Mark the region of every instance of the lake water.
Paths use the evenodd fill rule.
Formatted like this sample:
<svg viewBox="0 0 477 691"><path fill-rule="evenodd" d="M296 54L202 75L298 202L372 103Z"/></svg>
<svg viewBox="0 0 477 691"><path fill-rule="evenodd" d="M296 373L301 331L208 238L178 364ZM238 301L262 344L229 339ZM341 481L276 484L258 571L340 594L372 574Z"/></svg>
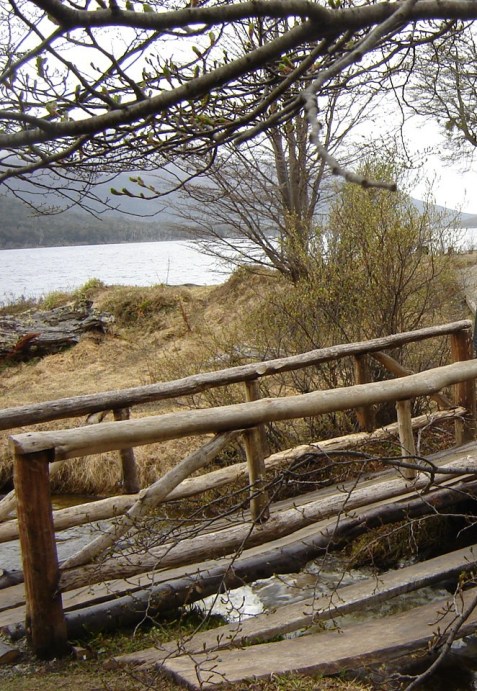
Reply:
<svg viewBox="0 0 477 691"><path fill-rule="evenodd" d="M231 272L212 258L200 253L194 244L182 241L167 241L162 242L77 246L0 250L0 303L10 302L21 297L40 297L56 290L70 291L82 285L90 278L97 278L109 285L114 284L148 286L163 283L173 285L189 283L203 285L222 283Z"/></svg>

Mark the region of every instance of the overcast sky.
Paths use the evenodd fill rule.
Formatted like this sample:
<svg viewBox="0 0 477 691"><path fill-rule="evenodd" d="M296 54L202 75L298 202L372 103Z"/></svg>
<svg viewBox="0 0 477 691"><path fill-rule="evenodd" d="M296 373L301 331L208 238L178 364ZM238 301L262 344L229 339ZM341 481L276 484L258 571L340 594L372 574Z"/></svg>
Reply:
<svg viewBox="0 0 477 691"><path fill-rule="evenodd" d="M477 157L473 162L469 159L459 158L458 153L452 154L449 149L444 149L441 131L437 124L428 121L419 127L416 122L412 122L405 128L406 136L410 144L411 153L424 157L424 162L419 176L421 180L417 184L412 195L422 200L425 196L428 185L432 182L432 193L437 204L477 215ZM467 151L472 152L470 145ZM453 160L449 160L451 155Z"/></svg>

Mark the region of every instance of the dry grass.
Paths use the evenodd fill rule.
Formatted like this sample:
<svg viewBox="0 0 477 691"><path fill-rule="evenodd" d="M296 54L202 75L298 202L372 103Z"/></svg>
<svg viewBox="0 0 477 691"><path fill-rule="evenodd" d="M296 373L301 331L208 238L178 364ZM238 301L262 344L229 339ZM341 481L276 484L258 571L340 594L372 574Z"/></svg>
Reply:
<svg viewBox="0 0 477 691"><path fill-rule="evenodd" d="M270 277L248 277L241 273L220 287L192 287L156 286L149 288L96 286L87 293L97 309L110 312L116 317L110 333L100 337L87 335L73 348L37 361L17 364L4 368L0 378L0 391L4 408L84 394L132 387L181 377L200 370L218 342L223 340L225 329L235 333L241 318L267 289ZM52 490L68 493L97 494L117 493L121 483L120 465L117 453L106 453L99 456L69 461L56 479ZM188 438L136 448L141 486L146 486L202 443L203 439ZM0 433L0 487L12 478L12 461L8 443L8 434L27 430L58 429L83 425L86 420L72 418L26 428L21 428ZM132 417L168 412L184 404L165 401L135 408ZM228 366L211 362L209 368Z"/></svg>

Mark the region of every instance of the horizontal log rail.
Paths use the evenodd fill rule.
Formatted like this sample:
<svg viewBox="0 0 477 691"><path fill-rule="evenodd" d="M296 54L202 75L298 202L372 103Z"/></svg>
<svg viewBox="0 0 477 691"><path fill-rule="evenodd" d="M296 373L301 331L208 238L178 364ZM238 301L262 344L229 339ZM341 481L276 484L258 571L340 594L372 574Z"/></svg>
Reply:
<svg viewBox="0 0 477 691"><path fill-rule="evenodd" d="M396 379L315 392L283 398L271 398L214 408L171 413L139 419L99 424L92 426L59 431L29 432L10 436L10 441L15 453L24 455L52 449L52 460L57 461L189 436L223 432L251 427L270 422L316 416L321 414L357 408L361 406L392 401L404 400L418 396L428 396L446 387L477 378L477 360L467 360Z"/></svg>
<svg viewBox="0 0 477 691"><path fill-rule="evenodd" d="M340 450L372 441L396 439L399 425L395 422L370 432L360 432L323 440L275 452L264 459L265 470L269 471L298 460L308 455ZM117 495L75 506L53 510L54 530L59 531L76 526L112 518L125 514L151 487L136 494ZM238 480L246 479L248 474L247 462L241 462L186 479L162 499L163 503L171 502L196 496L224 486ZM441 411L412 418L411 424L414 431L445 421L465 416L466 410L460 406L449 410ZM0 544L18 538L18 521L14 519L0 523Z"/></svg>
<svg viewBox="0 0 477 691"><path fill-rule="evenodd" d="M345 344L314 350L303 354L199 374L168 382L162 382L145 386L60 399L47 402L14 407L0 411L0 430L8 429L77 416L88 415L106 410L127 408L135 405L200 393L208 389L248 381L265 376L301 369L350 356L363 355L386 349L399 347L414 342L455 334L472 329L472 323L469 319L451 323L429 327L357 343Z"/></svg>

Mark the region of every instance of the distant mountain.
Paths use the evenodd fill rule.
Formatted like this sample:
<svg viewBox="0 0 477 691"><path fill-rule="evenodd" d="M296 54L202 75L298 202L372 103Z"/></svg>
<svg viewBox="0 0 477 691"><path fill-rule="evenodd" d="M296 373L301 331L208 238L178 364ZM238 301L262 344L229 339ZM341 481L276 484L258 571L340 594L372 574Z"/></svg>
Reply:
<svg viewBox="0 0 477 691"><path fill-rule="evenodd" d="M463 213L459 215L461 219L460 226L463 228L476 228L477 226L477 215L470 214L466 213Z"/></svg>
<svg viewBox="0 0 477 691"><path fill-rule="evenodd" d="M45 194L39 194L38 189L21 180L17 182L17 192L23 197L29 199L31 205L21 201L7 188L0 186L0 249L73 245L122 243L188 239L192 236L180 226L180 219L176 210L180 203L177 191L158 199L148 200L138 199L127 194L115 195L111 193L111 187L121 192L124 188L138 194L142 189L131 182L129 173L121 173L112 179L108 179L94 187L94 195L108 204L107 211L101 202L89 204L96 213L89 213L79 204L60 213L44 214L34 211L39 199L50 205L60 205L64 201L55 192L55 178L42 180L43 188L50 190ZM464 228L477 227L477 215L462 213L437 205L436 210L445 212L452 221ZM143 174L145 181L159 186L164 190L167 183L177 182L177 173L172 169L161 171L161 178ZM422 211L425 205L422 201L413 199L414 206ZM327 214L326 205L317 213L322 216ZM71 195L76 193L72 182Z"/></svg>
<svg viewBox="0 0 477 691"><path fill-rule="evenodd" d="M457 211L454 209L438 205L433 205L436 211L443 214L448 217L450 222L455 222L458 227L465 228L472 228L477 227L477 215ZM425 202L414 198L410 198L415 207L421 212L425 209Z"/></svg>
<svg viewBox="0 0 477 691"><path fill-rule="evenodd" d="M170 218L163 218L161 212L156 216L143 219L120 213L112 213L95 216L77 208L71 209L52 215L38 214L28 205L13 197L0 196L0 249L35 247L45 247L69 245L104 244L171 240L186 237L183 233L174 228Z"/></svg>

